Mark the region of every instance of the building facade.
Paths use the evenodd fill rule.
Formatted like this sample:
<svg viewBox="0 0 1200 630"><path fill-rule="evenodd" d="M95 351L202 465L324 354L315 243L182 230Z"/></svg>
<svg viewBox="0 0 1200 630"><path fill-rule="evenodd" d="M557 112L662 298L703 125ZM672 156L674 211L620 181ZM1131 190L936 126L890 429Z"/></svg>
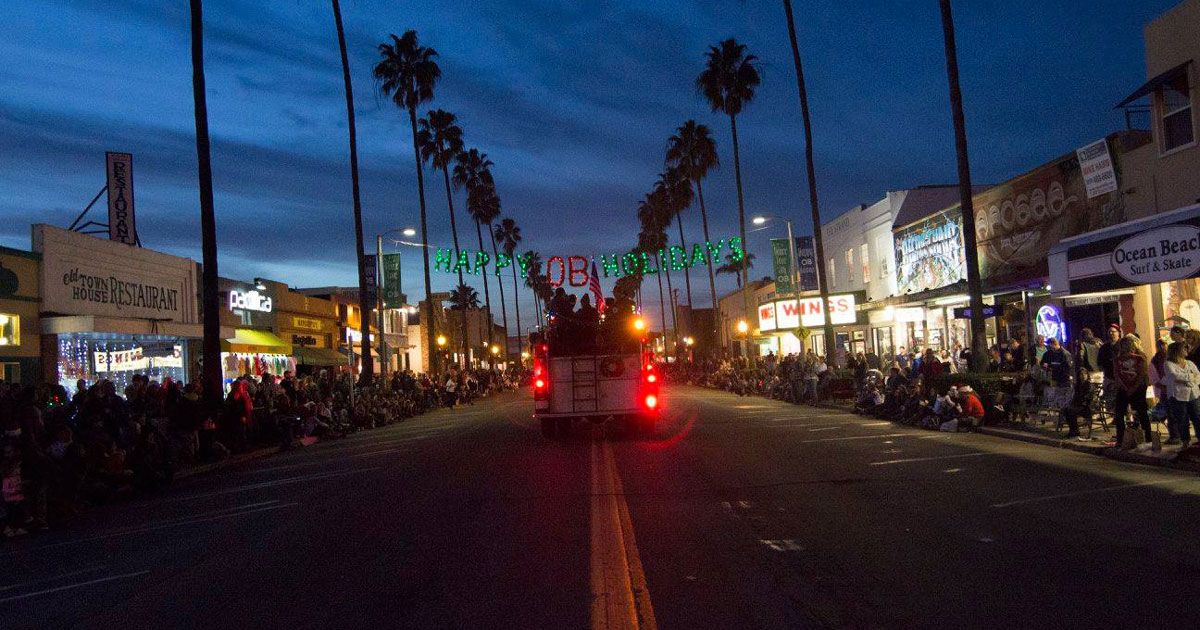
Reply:
<svg viewBox="0 0 1200 630"><path fill-rule="evenodd" d="M11 383L33 383L43 379L41 354L42 350L39 313L40 295L39 276L41 260L40 256L32 252L0 247L0 381Z"/></svg>

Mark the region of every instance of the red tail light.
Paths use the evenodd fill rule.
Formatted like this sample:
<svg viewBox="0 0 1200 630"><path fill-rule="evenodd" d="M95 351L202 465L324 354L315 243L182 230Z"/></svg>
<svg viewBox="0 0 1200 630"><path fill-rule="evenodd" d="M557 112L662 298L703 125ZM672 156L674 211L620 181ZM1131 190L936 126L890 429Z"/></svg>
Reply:
<svg viewBox="0 0 1200 630"><path fill-rule="evenodd" d="M653 394L650 394L644 397L644 403L647 409L652 410L656 408L658 404L657 396Z"/></svg>
<svg viewBox="0 0 1200 630"><path fill-rule="evenodd" d="M657 376L653 373L649 373L646 377L646 381L649 383L655 383L657 380Z"/></svg>
<svg viewBox="0 0 1200 630"><path fill-rule="evenodd" d="M541 378L537 378L539 379L536 379L534 384L536 389L540 390L545 388L545 381Z"/></svg>

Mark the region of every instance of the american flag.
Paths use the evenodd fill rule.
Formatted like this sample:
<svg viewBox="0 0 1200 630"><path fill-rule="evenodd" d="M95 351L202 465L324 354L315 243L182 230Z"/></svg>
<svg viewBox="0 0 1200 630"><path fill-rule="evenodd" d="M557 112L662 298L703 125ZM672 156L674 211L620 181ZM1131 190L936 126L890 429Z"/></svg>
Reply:
<svg viewBox="0 0 1200 630"><path fill-rule="evenodd" d="M605 308L605 304L595 262L596 261L592 260L589 282L589 289L592 294L595 307L599 313L603 314Z"/></svg>

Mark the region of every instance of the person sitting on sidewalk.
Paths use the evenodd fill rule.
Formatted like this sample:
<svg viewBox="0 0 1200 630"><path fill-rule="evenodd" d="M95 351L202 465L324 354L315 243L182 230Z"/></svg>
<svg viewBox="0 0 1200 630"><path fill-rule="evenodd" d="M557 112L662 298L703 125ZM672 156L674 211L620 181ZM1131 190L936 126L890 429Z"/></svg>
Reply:
<svg viewBox="0 0 1200 630"><path fill-rule="evenodd" d="M970 385L963 384L957 387L957 401L959 412L957 417L958 423L958 430L976 429L982 426L985 414L985 409L980 397Z"/></svg>
<svg viewBox="0 0 1200 630"><path fill-rule="evenodd" d="M1091 404L1092 402L1094 385L1088 375L1087 368L1080 367L1071 402L1060 411L1068 428L1068 433L1064 439L1069 439L1079 437L1079 418L1090 419L1092 412Z"/></svg>

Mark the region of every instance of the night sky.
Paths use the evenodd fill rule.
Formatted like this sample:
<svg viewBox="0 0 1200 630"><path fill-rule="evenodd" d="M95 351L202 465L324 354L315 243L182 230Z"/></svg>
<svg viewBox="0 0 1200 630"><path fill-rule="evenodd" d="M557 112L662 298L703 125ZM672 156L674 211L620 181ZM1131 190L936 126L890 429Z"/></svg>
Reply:
<svg viewBox="0 0 1200 630"><path fill-rule="evenodd" d="M708 45L733 35L760 58L763 86L738 121L747 211L794 215L798 232L810 233L799 108L781 3L776 0L553 1L343 0L357 112L366 239L387 228L417 225L418 207L411 140L406 114L376 94L371 78L378 43L411 27L439 53L443 76L432 105L458 114L467 143L490 155L505 212L523 227L526 247L552 254L596 254L627 249L637 238L636 204L659 174L666 138L688 117L712 127L723 165L705 187L714 240L736 232L736 202L728 118L713 114L693 87ZM65 227L103 185L105 150L133 152L140 237L146 247L199 259L200 250L187 8L186 0L8 2L0 31L0 214L0 245L29 248L29 223L43 222ZM319 0L209 0L205 5L206 57L221 275L244 279L260 276L303 286L356 283L344 98L332 11ZM975 183L998 182L1124 127L1123 115L1111 107L1145 80L1141 28L1177 0L961 0L956 3L959 55ZM937 1L800 0L795 3L813 114L817 171L824 220L894 189L957 181ZM449 224L441 175L426 171L431 243L450 246ZM421 295L417 250L405 249L405 288L410 295ZM765 231L750 242L761 263L755 275L769 274ZM699 211L693 208L685 223L690 239L699 232ZM698 307L708 305L706 281L692 291ZM434 289L448 289L451 275L437 274ZM460 213L460 238L476 237ZM734 287L726 276L718 290Z"/></svg>

